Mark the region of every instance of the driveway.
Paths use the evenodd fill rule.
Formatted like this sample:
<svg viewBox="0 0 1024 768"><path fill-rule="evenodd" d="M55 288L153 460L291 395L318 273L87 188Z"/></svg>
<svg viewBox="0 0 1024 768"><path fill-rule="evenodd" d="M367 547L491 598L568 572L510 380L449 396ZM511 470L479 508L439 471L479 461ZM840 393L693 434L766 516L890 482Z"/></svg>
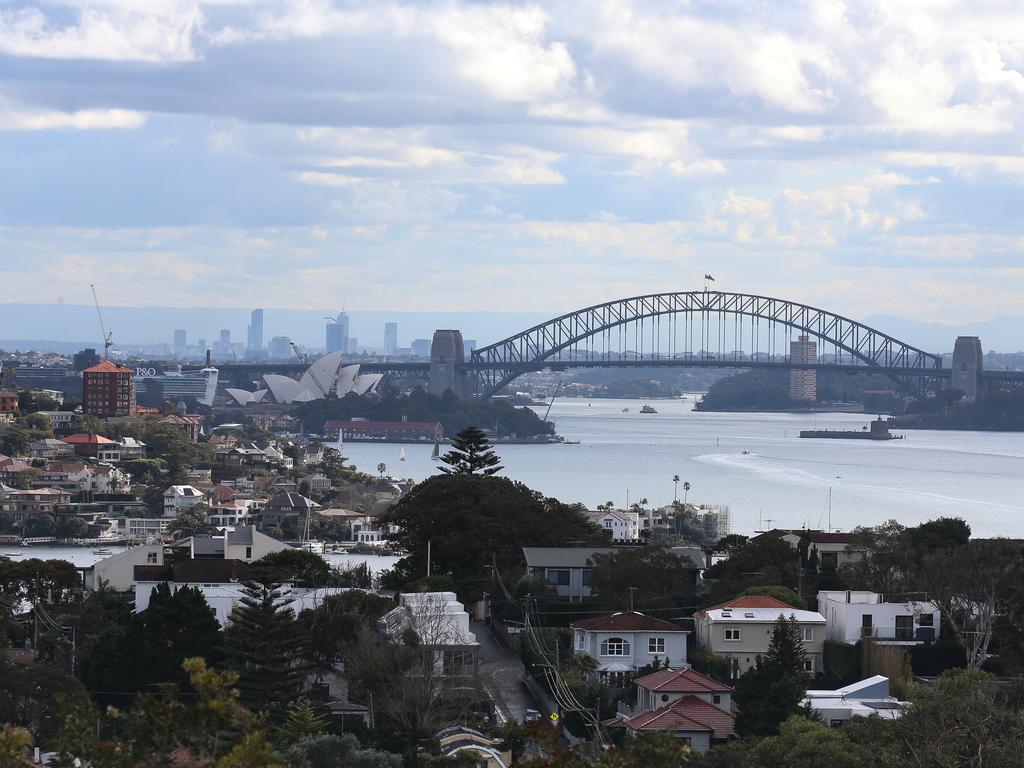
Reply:
<svg viewBox="0 0 1024 768"><path fill-rule="evenodd" d="M495 639L486 622L473 621L470 628L480 644L479 660L479 670L482 681L503 719L523 722L527 708L538 708L532 697L521 681L525 670L519 657L508 653Z"/></svg>

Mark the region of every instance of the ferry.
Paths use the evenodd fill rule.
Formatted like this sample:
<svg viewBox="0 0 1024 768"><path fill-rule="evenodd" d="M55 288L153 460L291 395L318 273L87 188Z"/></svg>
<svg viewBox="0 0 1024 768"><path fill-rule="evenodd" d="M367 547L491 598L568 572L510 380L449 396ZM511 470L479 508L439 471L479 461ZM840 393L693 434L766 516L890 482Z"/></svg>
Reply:
<svg viewBox="0 0 1024 768"><path fill-rule="evenodd" d="M658 411L648 404L646 404L641 408L640 413L647 414L656 414Z"/></svg>

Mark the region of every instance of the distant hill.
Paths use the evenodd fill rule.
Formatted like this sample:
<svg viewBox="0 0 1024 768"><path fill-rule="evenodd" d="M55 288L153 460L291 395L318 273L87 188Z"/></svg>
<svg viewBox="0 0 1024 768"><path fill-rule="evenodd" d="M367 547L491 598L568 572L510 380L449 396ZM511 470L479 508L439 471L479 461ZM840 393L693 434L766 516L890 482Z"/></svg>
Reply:
<svg viewBox="0 0 1024 768"><path fill-rule="evenodd" d="M862 322L900 340L930 352L939 353L951 352L957 335L979 336L984 350L1009 353L1024 351L1024 317L1003 316L987 321L961 324L924 323L891 316L873 316Z"/></svg>

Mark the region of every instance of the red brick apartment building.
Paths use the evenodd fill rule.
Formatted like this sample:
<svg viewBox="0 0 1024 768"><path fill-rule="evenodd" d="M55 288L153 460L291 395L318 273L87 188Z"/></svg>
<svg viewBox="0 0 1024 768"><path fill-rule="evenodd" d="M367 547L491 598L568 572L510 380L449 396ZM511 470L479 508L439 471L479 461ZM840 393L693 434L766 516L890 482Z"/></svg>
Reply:
<svg viewBox="0 0 1024 768"><path fill-rule="evenodd" d="M129 368L112 362L105 360L83 371L83 409L84 413L101 417L131 416L135 414L136 398L133 371Z"/></svg>

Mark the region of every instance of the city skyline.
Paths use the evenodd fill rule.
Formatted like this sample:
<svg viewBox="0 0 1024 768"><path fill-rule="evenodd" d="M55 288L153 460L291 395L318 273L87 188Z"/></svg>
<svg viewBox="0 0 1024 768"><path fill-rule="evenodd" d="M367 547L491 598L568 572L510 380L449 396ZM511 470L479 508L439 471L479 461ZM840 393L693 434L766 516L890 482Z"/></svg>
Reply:
<svg viewBox="0 0 1024 768"><path fill-rule="evenodd" d="M899 311L922 321L962 323L1016 313L1024 283L1021 252L1024 223L1009 201L1020 195L1024 11L1012 3L893 9L886 4L809 2L782 9L750 4L600 3L583 17L573 4L383 3L374 10L338 2L234 4L106 1L85 12L56 3L7 5L0 13L0 53L8 73L0 90L1 167L8 182L0 192L0 240L7 272L0 301L87 304L93 279L106 306L141 305L263 307L345 306L350 312L369 309L557 312L675 284L690 289L709 271L723 288L799 299L858 318Z"/></svg>

